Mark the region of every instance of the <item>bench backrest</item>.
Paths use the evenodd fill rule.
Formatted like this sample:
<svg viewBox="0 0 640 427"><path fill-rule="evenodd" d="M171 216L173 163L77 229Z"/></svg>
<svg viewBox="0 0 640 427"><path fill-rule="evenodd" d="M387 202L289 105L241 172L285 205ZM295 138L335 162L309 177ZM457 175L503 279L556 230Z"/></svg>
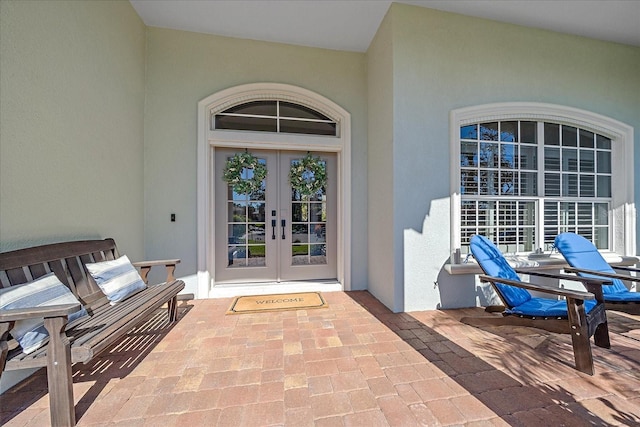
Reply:
<svg viewBox="0 0 640 427"><path fill-rule="evenodd" d="M85 264L115 259L119 257L114 239L109 238L102 240L75 241L51 244L0 253L0 287L4 288L25 283L49 273L54 272L60 281L69 287L79 300L85 304L90 304L105 296L92 279L88 277Z"/></svg>

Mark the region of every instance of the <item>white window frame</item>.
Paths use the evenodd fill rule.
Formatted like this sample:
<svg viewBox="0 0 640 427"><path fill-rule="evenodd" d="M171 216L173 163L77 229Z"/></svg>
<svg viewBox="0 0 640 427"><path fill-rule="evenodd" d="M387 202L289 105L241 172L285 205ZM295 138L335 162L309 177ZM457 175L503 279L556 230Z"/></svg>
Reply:
<svg viewBox="0 0 640 427"><path fill-rule="evenodd" d="M461 247L461 236L460 151L460 126L481 122L520 120L527 121L547 121L587 129L611 139L612 149L612 191L610 215L610 250L618 255L636 256L636 212L634 200L634 132L631 126L608 117L576 108L553 104L529 102L510 102L474 106L451 110L450 115L450 166L451 216L450 245L453 251ZM538 226L536 236L540 236L543 231L542 226Z"/></svg>

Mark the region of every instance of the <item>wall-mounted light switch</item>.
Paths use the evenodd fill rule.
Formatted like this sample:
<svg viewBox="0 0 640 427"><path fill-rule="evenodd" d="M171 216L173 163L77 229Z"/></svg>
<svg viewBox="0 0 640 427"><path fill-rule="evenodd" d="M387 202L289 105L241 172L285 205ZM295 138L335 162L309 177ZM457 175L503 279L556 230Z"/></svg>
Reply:
<svg viewBox="0 0 640 427"><path fill-rule="evenodd" d="M170 216L170 218L171 222L175 222L176 221L176 217L175 213L172 213Z"/></svg>

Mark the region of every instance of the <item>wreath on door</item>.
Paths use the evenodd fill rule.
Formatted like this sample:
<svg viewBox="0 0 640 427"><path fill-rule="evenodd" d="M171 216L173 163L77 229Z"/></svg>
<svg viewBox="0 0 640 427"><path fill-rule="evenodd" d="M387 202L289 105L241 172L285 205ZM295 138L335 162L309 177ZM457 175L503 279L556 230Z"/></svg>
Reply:
<svg viewBox="0 0 640 427"><path fill-rule="evenodd" d="M313 156L310 152L305 157L299 160L293 161L290 169L289 180L292 189L302 195L307 196L311 196L316 194L325 188L327 180L326 166L326 162L317 156Z"/></svg>
<svg viewBox="0 0 640 427"><path fill-rule="evenodd" d="M245 152L237 153L227 160L223 173L223 180L232 186L234 192L241 194L251 194L262 189L262 184L267 175L267 169L265 164L261 163L259 159L246 151ZM245 169L254 171L250 178L246 178Z"/></svg>

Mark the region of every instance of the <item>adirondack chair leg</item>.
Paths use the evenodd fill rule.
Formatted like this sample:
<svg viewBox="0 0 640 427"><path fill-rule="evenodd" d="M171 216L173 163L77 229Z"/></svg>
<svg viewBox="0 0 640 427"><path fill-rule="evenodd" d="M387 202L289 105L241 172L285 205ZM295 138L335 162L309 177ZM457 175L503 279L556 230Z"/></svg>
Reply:
<svg viewBox="0 0 640 427"><path fill-rule="evenodd" d="M597 346L604 348L611 348L607 322L605 322L599 325L598 325L594 334L594 341Z"/></svg>
<svg viewBox="0 0 640 427"><path fill-rule="evenodd" d="M49 347L47 353L47 368L48 386L50 402L50 414L52 426L74 426L76 423L73 392L70 343L64 331L68 320L66 317L58 317L54 318L45 318L45 326L50 336Z"/></svg>
<svg viewBox="0 0 640 427"><path fill-rule="evenodd" d="M588 282L584 284L589 292L593 293L598 303L589 314L591 326L596 325L596 329L589 332L593 332L594 341L597 346L605 348L610 348L610 342L608 330L608 324L606 314L606 306L601 285L595 285Z"/></svg>
<svg viewBox="0 0 640 427"><path fill-rule="evenodd" d="M589 340L587 321L584 305L582 300L576 300L572 298L567 298L568 315L571 331L572 342L575 361L576 369L590 375L594 374L593 358Z"/></svg>

